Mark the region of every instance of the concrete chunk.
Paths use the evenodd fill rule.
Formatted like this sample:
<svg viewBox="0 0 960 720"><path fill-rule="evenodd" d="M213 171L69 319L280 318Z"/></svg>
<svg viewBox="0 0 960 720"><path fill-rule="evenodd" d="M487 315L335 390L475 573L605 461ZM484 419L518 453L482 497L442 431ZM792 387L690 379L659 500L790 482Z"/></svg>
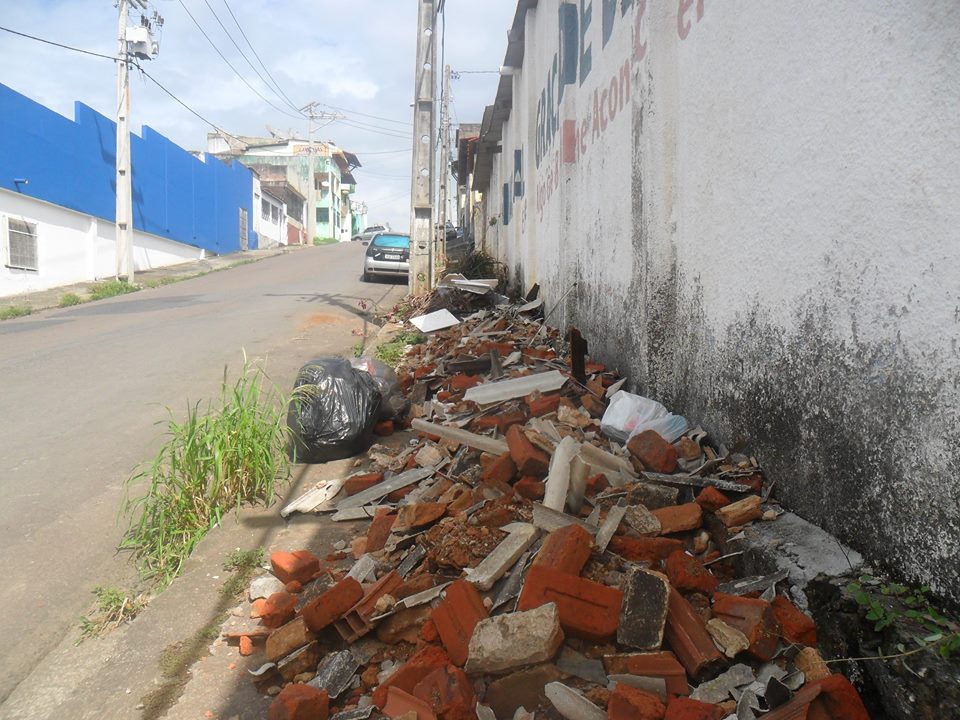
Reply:
<svg viewBox="0 0 960 720"><path fill-rule="evenodd" d="M559 622L559 614L555 603L549 603L536 609L497 616L480 621L476 626L470 641L465 669L468 673L475 674L504 672L518 667L545 662L553 658L563 641L563 634Z"/></svg>
<svg viewBox="0 0 960 720"><path fill-rule="evenodd" d="M637 568L632 568L627 577L617 636L619 644L646 650L659 650L662 643L667 614L669 597L669 585L662 575Z"/></svg>

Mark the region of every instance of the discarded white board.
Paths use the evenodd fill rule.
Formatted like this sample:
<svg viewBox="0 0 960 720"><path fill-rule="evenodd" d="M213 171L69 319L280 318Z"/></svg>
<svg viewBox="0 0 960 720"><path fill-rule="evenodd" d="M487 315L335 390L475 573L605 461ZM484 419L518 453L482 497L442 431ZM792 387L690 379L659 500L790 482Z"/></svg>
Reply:
<svg viewBox="0 0 960 720"><path fill-rule="evenodd" d="M582 506L584 497L586 490L586 484L590 471L590 466L582 458L580 454L576 454L571 460L569 474L569 483L566 501L572 512L579 513Z"/></svg>
<svg viewBox="0 0 960 720"><path fill-rule="evenodd" d="M468 389L464 395L464 400L476 402L481 405L486 405L525 396L537 390L543 393L558 390L567 382L567 377L557 370L544 372L522 377L481 384Z"/></svg>
<svg viewBox="0 0 960 720"><path fill-rule="evenodd" d="M599 552L603 553L622 521L626 511L626 507L619 504L609 509L606 517L598 530L595 542L596 547Z"/></svg>
<svg viewBox="0 0 960 720"><path fill-rule="evenodd" d="M338 522L362 520L367 520L372 519L375 515L377 508L382 506L371 505L366 506L349 508L343 510L339 510L329 518L334 522Z"/></svg>
<svg viewBox="0 0 960 720"><path fill-rule="evenodd" d="M559 511L554 510L538 503L533 503L533 524L538 528L547 532L555 530L571 524L578 524L592 534L598 533L598 528L580 519Z"/></svg>
<svg viewBox="0 0 960 720"><path fill-rule="evenodd" d="M500 455L510 451L506 442L460 429L428 422L420 419L414 419L411 424L413 429L454 441L485 452Z"/></svg>
<svg viewBox="0 0 960 720"><path fill-rule="evenodd" d="M459 324L461 322L448 310L442 309L437 311L412 318L408 321L422 332L426 333L439 330Z"/></svg>
<svg viewBox="0 0 960 720"><path fill-rule="evenodd" d="M307 513L316 511L331 500L340 492L344 483L343 478L331 481L323 481L288 504L280 512L281 516L285 518L295 512ZM323 510L333 511L334 507L328 507Z"/></svg>
<svg viewBox="0 0 960 720"><path fill-rule="evenodd" d="M533 311L542 306L543 302L542 298L537 298L520 306L517 310L518 313L524 313Z"/></svg>
<svg viewBox="0 0 960 720"><path fill-rule="evenodd" d="M451 287L468 292L480 295L488 294L495 290L499 281L495 278L489 279L468 279L461 274L448 274L443 277L438 284L438 287Z"/></svg>
<svg viewBox="0 0 960 720"><path fill-rule="evenodd" d="M544 691L547 698L558 712L568 720L607 720L607 713L578 692L560 682L555 681L545 685Z"/></svg>
<svg viewBox="0 0 960 720"><path fill-rule="evenodd" d="M545 486L544 506L559 512L563 511L568 495L570 485L571 463L579 448L579 444L572 436L567 436L558 444L550 462L548 476Z"/></svg>
<svg viewBox="0 0 960 720"><path fill-rule="evenodd" d="M481 590L486 591L490 589L497 580L505 574L536 539L538 532L537 528L528 523L512 523L502 528L509 532L508 536L485 558L473 570L468 570L467 579Z"/></svg>
<svg viewBox="0 0 960 720"><path fill-rule="evenodd" d="M580 454L583 459L591 465L598 466L614 471L623 471L629 475L635 475L634 467L625 458L619 457L589 443L582 443L580 450Z"/></svg>
<svg viewBox="0 0 960 720"><path fill-rule="evenodd" d="M358 581L356 582L363 582L375 574L376 563L370 554L364 554L356 561L351 569L346 575Z"/></svg>
<svg viewBox="0 0 960 720"><path fill-rule="evenodd" d="M387 495L392 492L403 488L433 475L434 468L418 468L404 472L381 482L361 492L340 501L337 505L337 510L360 507Z"/></svg>
<svg viewBox="0 0 960 720"><path fill-rule="evenodd" d="M627 378L625 377L619 380L606 389L605 396L607 399L612 398L613 395L621 389L626 382Z"/></svg>

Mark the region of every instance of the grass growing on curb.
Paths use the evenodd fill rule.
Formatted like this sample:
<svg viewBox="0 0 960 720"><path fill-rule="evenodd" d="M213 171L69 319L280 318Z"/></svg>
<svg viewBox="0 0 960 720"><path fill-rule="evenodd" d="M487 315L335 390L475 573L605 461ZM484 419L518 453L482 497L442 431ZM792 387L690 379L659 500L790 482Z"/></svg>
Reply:
<svg viewBox="0 0 960 720"><path fill-rule="evenodd" d="M388 342L378 346L375 351L375 357L391 367L396 368L403 356L408 345L420 344L426 341L426 337L418 332L402 332Z"/></svg>
<svg viewBox="0 0 960 720"><path fill-rule="evenodd" d="M314 238L313 243L316 246L328 245L335 244L339 242L338 240L332 237L318 237L320 236Z"/></svg>
<svg viewBox="0 0 960 720"><path fill-rule="evenodd" d="M81 304L83 301L81 297L74 293L66 293L59 299L58 307L63 308L69 307Z"/></svg>
<svg viewBox="0 0 960 720"><path fill-rule="evenodd" d="M138 291L141 288L137 285L128 283L126 280L113 279L92 284L89 289L90 299L95 301Z"/></svg>
<svg viewBox="0 0 960 720"><path fill-rule="evenodd" d="M32 307L27 305L20 306L7 306L1 309L0 310L0 320L6 320L29 315L32 313Z"/></svg>
<svg viewBox="0 0 960 720"><path fill-rule="evenodd" d="M208 402L202 410L200 403L190 406L185 420L179 422L171 412L167 424L167 440L153 460L127 481L128 496L122 511L130 517L130 526L119 548L132 550L143 576L156 580L162 589L173 580L196 545L231 510L245 504L269 503L273 499L275 484L289 477L289 462L286 455L287 435L283 399L266 377L262 368L245 363L243 372L234 384L228 384L225 368L219 404ZM149 483L145 494L135 499L130 499L130 491L144 480Z"/></svg>
<svg viewBox="0 0 960 720"><path fill-rule="evenodd" d="M221 595L228 597L235 596L246 588L251 577L264 559L264 550L261 546L250 550L242 550L238 549L231 553L224 564L224 569L233 573L232 577L225 582L221 589Z"/></svg>
<svg viewBox="0 0 960 720"><path fill-rule="evenodd" d="M93 591L97 598L96 610L90 617L82 616L80 620L80 636L76 642L78 645L86 639L100 636L124 623L134 619L147 604L147 598L142 594L132 595L121 589L114 587L97 586Z"/></svg>

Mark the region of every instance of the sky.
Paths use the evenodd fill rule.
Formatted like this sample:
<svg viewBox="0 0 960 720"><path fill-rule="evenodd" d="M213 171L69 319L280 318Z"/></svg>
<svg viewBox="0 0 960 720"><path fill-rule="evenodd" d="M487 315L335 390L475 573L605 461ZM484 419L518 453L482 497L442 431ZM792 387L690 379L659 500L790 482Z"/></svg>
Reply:
<svg viewBox="0 0 960 720"><path fill-rule="evenodd" d="M369 224L388 222L395 230L409 227L410 153L417 0L172 0L149 0L148 13L156 11L164 18L158 58L141 63L169 91L206 120L234 134L267 135L266 127L306 137L307 121L294 110L314 101L343 116L320 128L314 135L357 154L363 166L354 173L358 183L354 199L367 201ZM70 118L77 99L112 119L116 108L116 74L114 62L54 47L0 31L0 82ZM506 50L506 34L516 7L516 0L445 0L445 61L455 71L469 71L451 82L452 122L480 122L484 106L493 101L498 79L497 71ZM117 54L117 10L112 0L1 0L0 26L106 55ZM135 71L131 75L131 128L137 135L145 124L189 150L205 150L209 126ZM226 59L221 58L201 32L199 25Z"/></svg>

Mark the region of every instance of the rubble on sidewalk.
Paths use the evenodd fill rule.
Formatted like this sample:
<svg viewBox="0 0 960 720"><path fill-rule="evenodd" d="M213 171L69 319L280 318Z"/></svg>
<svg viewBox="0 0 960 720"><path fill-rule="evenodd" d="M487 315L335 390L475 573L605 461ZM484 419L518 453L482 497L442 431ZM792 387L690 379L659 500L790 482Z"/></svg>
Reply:
<svg viewBox="0 0 960 720"><path fill-rule="evenodd" d="M400 717L449 720L526 717L691 719L810 717L839 720L868 718L855 688L841 675L832 674L816 650L816 627L791 598L787 571L746 578L737 577L738 542L752 523L775 525L782 510L769 500L762 469L755 459L710 443L706 434L652 401L623 393L623 378L590 360L580 333L570 333L570 344L536 317L543 304L501 305L463 315L491 296L480 283L448 282L443 293L460 298L453 306L424 302L422 315L452 310L460 316L411 349L397 376L411 403L408 418L394 422L410 431L371 448L352 476L310 490L283 511L328 513L352 535L324 560L296 547L275 553L270 561L277 581L255 579L249 594L263 625L237 625L228 637L241 641L260 666L252 679L262 691L277 694L270 717ZM625 424L626 411L646 413ZM606 412L616 401L618 418Z"/></svg>

